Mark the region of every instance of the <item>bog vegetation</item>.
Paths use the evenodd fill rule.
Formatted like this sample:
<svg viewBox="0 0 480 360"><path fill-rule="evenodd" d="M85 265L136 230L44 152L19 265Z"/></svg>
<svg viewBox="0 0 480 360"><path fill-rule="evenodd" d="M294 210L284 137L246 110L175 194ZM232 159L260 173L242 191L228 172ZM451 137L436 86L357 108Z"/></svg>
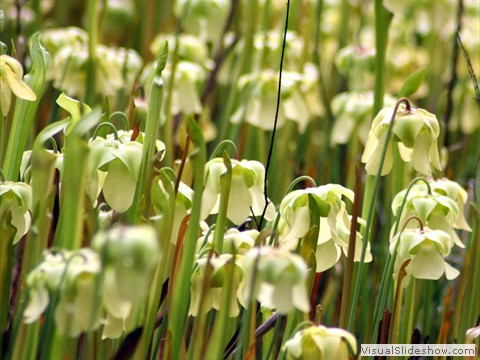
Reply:
<svg viewBox="0 0 480 360"><path fill-rule="evenodd" d="M480 71L480 6L476 0L401 1L385 0L98 0L76 1L4 0L0 10L0 359L358 359L361 344L477 344L480 336L480 262L479 209L480 185L480 93L475 75Z"/></svg>

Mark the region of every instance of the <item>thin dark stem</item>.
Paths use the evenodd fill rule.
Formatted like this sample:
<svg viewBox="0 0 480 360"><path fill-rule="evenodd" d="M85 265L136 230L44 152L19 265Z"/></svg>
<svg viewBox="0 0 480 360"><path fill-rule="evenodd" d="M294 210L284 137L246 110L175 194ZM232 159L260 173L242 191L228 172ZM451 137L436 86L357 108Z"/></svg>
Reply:
<svg viewBox="0 0 480 360"><path fill-rule="evenodd" d="M444 118L445 128L448 128L448 124L453 110L453 91L455 86L457 82L457 67L459 51L459 43L454 38L453 48L452 48L451 75L450 81L448 82L447 89L447 101L445 113ZM457 34L461 33L461 19L463 12L464 8L463 4L463 0L458 0L457 21ZM448 146L448 137L445 138L445 146L449 147Z"/></svg>
<svg viewBox="0 0 480 360"><path fill-rule="evenodd" d="M287 0L287 5L283 38L281 55L280 59L279 80L277 94L277 99L274 123L271 139L265 170L264 187L264 194L265 204L259 224L259 228L261 229L264 219L267 208L269 204L268 195L268 172L270 167L277 126L278 119L280 106L281 96L281 86L283 67L284 58L286 45L286 39L288 27L289 14L290 4L290 0Z"/></svg>
<svg viewBox="0 0 480 360"><path fill-rule="evenodd" d="M457 38L463 53L469 72L470 76L472 80L475 92L476 101L480 106L480 91L478 83L471 63L470 58L464 46L459 34L457 32Z"/></svg>

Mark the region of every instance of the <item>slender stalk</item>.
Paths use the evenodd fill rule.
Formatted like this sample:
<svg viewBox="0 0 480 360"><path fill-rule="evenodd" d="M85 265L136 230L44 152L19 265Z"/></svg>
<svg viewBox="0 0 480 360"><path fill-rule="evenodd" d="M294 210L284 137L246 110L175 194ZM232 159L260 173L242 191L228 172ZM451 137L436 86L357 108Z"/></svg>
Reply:
<svg viewBox="0 0 480 360"><path fill-rule="evenodd" d="M97 54L96 49L98 41L98 18L99 14L98 7L98 0L88 0L87 4L88 34L88 56L86 65L87 71L85 94L85 102L88 104L93 104L96 98L96 78Z"/></svg>
<svg viewBox="0 0 480 360"><path fill-rule="evenodd" d="M410 102L405 98L401 98L397 102L394 108L385 139L385 142L382 150L382 154L378 170L371 191L372 196L369 198L365 197L370 193L368 185L365 191L364 209L366 205L368 201L368 208L366 225L363 240L361 257L358 266L355 267L354 276L354 291L349 313L348 329L352 331L355 312L357 306L360 290L360 283L363 278L364 265L364 261L366 253L367 245L370 239L371 229L373 226L373 219L375 206L376 204L381 174L383 167L386 153L392 132L395 117L399 107L402 102L406 103L407 110L410 110ZM372 179L370 176L370 185Z"/></svg>
<svg viewBox="0 0 480 360"><path fill-rule="evenodd" d="M47 51L41 45L39 39L39 33L32 36L30 50L32 61L32 70L24 78L25 83L36 93L36 101L30 101L17 99L14 110L11 127L8 138L8 142L2 166L6 180L17 181L19 173L22 157L32 130L35 116L43 91L46 71L50 64L50 57Z"/></svg>
<svg viewBox="0 0 480 360"><path fill-rule="evenodd" d="M269 170L272 158L273 150L275 139L279 114L281 98L281 87L282 79L283 65L285 53L286 43L286 39L288 27L289 14L290 4L290 0L287 0L287 4L286 10L284 30L280 62L278 83L277 100L275 113L274 124L268 153L267 160L265 168L264 189L264 193L265 205L262 216L259 223L259 227L261 230L264 219L265 214L269 203L268 196L268 178Z"/></svg>
<svg viewBox="0 0 480 360"><path fill-rule="evenodd" d="M192 143L197 147L191 156L191 160L194 173L194 179L197 179L194 184L194 194L192 204L191 216L188 222L188 228L183 246L180 266L178 275L175 286L173 290L172 302L169 306L170 311L169 318L173 320L168 323L169 350L171 359L178 359L180 355L181 345L185 327L190 294L191 271L193 267L196 243L199 232L200 214L203 189L203 183L200 179L204 178L204 165L206 161L206 150L201 130L194 120L190 119L189 127Z"/></svg>
<svg viewBox="0 0 480 360"><path fill-rule="evenodd" d="M153 179L153 164L156 147L156 141L159 133L164 87L162 76L162 72L165 68L168 54L168 43L165 43L159 54L157 61L154 78L152 84L146 122L144 141L139 176L132 205L128 214L128 220L130 224L136 223L139 216L138 212L140 207L140 202L144 197L144 215L148 220L151 210L151 183Z"/></svg>

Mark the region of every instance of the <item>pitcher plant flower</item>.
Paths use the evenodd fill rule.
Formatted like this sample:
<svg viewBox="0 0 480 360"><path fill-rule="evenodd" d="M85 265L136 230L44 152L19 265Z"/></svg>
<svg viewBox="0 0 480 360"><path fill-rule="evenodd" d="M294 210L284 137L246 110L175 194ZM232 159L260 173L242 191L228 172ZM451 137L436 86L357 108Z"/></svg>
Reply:
<svg viewBox="0 0 480 360"><path fill-rule="evenodd" d="M307 360L311 359L324 360L336 359L337 360L349 360L352 351L354 356L357 352L357 341L354 335L344 329L338 328L329 328L322 325L314 326L312 325L305 329L296 332L293 337L286 341L284 348L288 360Z"/></svg>
<svg viewBox="0 0 480 360"><path fill-rule="evenodd" d="M464 217L464 211L465 203L467 199L465 190L459 185L453 182L447 180L429 181L433 193L429 195L427 185L423 183L418 183L413 186L408 194L406 201L404 210L398 220L400 225L404 224L407 218L413 215L419 217L423 224L432 229L445 231L453 240L456 245L462 248L465 247L454 229L460 229L466 231L472 231ZM403 190L395 196L392 202L392 208L393 214L397 216L407 190ZM411 222L406 226L411 227L416 227L415 222Z"/></svg>
<svg viewBox="0 0 480 360"><path fill-rule="evenodd" d="M0 115L4 117L9 113L11 102L12 92L17 98L29 101L35 101L37 98L34 92L23 80L23 69L21 64L13 57L6 55L0 55Z"/></svg>
<svg viewBox="0 0 480 360"><path fill-rule="evenodd" d="M95 330L100 324L101 311L99 307L95 307L97 294L96 281L101 269L100 259L96 252L90 249L82 249L75 251L47 252L44 256L44 260L27 276L26 283L30 290L28 303L23 315L25 323L31 323L38 320L54 297L58 295L54 316L56 326L60 333L72 338L77 337L80 333Z"/></svg>
<svg viewBox="0 0 480 360"><path fill-rule="evenodd" d="M32 206L32 190L30 185L20 182L3 181L5 182L0 182L0 218L2 223L9 218L9 212L11 215L10 223L16 230L13 240L13 244L16 244L29 230L31 222L31 217L30 213Z"/></svg>
<svg viewBox="0 0 480 360"><path fill-rule="evenodd" d="M394 273L397 275L403 263L408 260L412 261L405 267L406 275L404 282L405 287L409 284L410 278L437 280L444 274L448 280L454 279L461 273L445 261L445 257L449 255L454 244L453 240L448 233L441 230L434 230L427 227L419 229L406 229L401 233L394 237L390 245L391 254L398 245L397 256L395 260Z"/></svg>
<svg viewBox="0 0 480 360"><path fill-rule="evenodd" d="M110 134L103 138L99 136L90 140L89 145L90 152L88 165L89 181L87 187L87 192L93 204L102 190L106 203L117 212L124 212L129 209L132 204L140 170L140 162L142 155L143 143L143 134L140 134L135 141L131 140L133 132L118 131L117 134ZM161 141L157 140L155 149L159 152L164 152L165 146Z"/></svg>
<svg viewBox="0 0 480 360"><path fill-rule="evenodd" d="M153 227L146 225L139 226L116 226L107 231L99 233L93 238L92 248L99 253L101 257L104 280L103 285L103 305L107 313L106 328L103 336L114 338L119 337L124 329L125 322L130 315L134 305L143 299L147 291L151 276L160 256L158 240Z"/></svg>
<svg viewBox="0 0 480 360"><path fill-rule="evenodd" d="M260 162L251 160L239 160L232 159L232 179L227 209L227 218L235 224L240 226L250 215L257 216L262 215L265 206L264 187L265 168ZM220 178L227 170L222 158L214 158L205 164L205 188L202 199L202 205L201 214L203 220L210 214L217 214L219 205L221 188L220 185ZM269 221L273 220L275 216L275 209L273 203L269 202L265 214L265 219Z"/></svg>
<svg viewBox="0 0 480 360"><path fill-rule="evenodd" d="M283 249L268 247L250 249L239 261L240 266L244 269L245 275L238 290L238 294L239 300L243 307L247 308L254 298L263 306L270 309L277 309L282 314L286 314L295 308L303 312L308 312L310 309L307 286L308 268L302 257L289 251ZM253 284L253 290L250 285Z"/></svg>
<svg viewBox="0 0 480 360"><path fill-rule="evenodd" d="M228 263L236 259L230 254L223 254L218 256L208 257L204 257L197 259L194 271L193 270L191 281L191 299L189 311L189 315L197 316L201 313L206 313L212 309L221 310L222 299L227 281L232 283L232 287L228 312L228 317L237 317L240 311L236 294L239 287L240 282L243 277L243 270L236 262L234 265L233 273L229 273L227 269Z"/></svg>
<svg viewBox="0 0 480 360"><path fill-rule="evenodd" d="M281 220L285 222L286 228L280 239L280 247L295 250L299 240L306 235L311 226L311 216L309 204L309 197L313 198L319 210L320 218L320 227L315 256L317 261L316 272L322 272L332 267L339 260L342 250L347 256L351 222L350 217L346 210L346 206L343 197L353 202L355 194L351 190L337 184L328 184L319 187L293 191L286 195L282 201L279 209ZM362 236L358 231L356 235L355 262L360 260L362 249ZM365 261L370 262L372 258L368 245Z"/></svg>
<svg viewBox="0 0 480 360"><path fill-rule="evenodd" d="M440 127L436 116L423 109L415 108L401 104L398 111L395 116L392 136L389 141L384 163L381 171L381 175L387 175L391 171L393 164L393 147L397 146L402 160L406 162L410 162L415 170L421 174L430 176L433 170L437 170L441 171L440 158L437 141L440 133ZM385 141L387 137L388 129L395 107L386 107L379 112L373 121L368 136L368 138L362 158L362 162L366 164L365 168L368 174L376 175L379 167Z"/></svg>

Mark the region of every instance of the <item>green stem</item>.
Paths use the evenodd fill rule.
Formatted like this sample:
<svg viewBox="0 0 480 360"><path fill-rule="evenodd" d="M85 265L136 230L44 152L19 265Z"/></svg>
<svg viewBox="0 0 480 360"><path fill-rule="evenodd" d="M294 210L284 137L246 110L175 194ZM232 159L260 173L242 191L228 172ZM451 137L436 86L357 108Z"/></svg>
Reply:
<svg viewBox="0 0 480 360"><path fill-rule="evenodd" d="M229 197L231 189L232 175L232 166L228 155L225 151L223 157L225 168L226 166L226 172L220 176L220 186L221 190L220 195L220 204L218 213L216 223L213 242L215 250L219 253L222 253L223 248L223 244L225 229L227 222L227 212L229 204Z"/></svg>
<svg viewBox="0 0 480 360"><path fill-rule="evenodd" d="M375 41L376 54L375 55L375 74L374 97L373 114L377 114L382 109L385 90L385 60L388 41L389 26L392 19L393 15L384 8L382 0L374 0Z"/></svg>
<svg viewBox="0 0 480 360"><path fill-rule="evenodd" d="M22 157L33 128L36 111L42 95L45 82L45 77L46 71L50 63L50 57L47 51L41 45L39 41L39 34L37 33L32 37L30 50L32 61L32 71L24 77L25 83L36 93L36 101L30 101L17 99L15 105L12 121L12 125L8 137L8 142L4 159L3 160L3 165L4 174L7 180L17 181L21 164Z"/></svg>
<svg viewBox="0 0 480 360"><path fill-rule="evenodd" d="M151 207L151 183L153 179L154 161L154 157L156 150L156 143L160 127L162 105L164 90L164 85L162 77L162 73L166 64L168 53L168 43L165 43L159 54L150 93L149 105L148 107L144 140L139 176L132 205L128 214L128 220L130 224L136 223L139 216L138 212L141 205L142 196L144 199L144 215L147 220L150 217Z"/></svg>
<svg viewBox="0 0 480 360"><path fill-rule="evenodd" d="M394 263L397 254L399 243L398 243L394 250L393 254L387 253L386 264L381 278L380 285L374 309L373 322L373 331L371 339L371 344L376 341L378 334L378 326L379 324L388 299L392 279L391 277L393 270ZM407 201L408 195L415 184L420 181L426 184L429 194L431 194L431 190L429 182L425 178L418 177L411 181L411 182L405 193L404 197L397 213L397 219L394 226L393 233L397 235L400 224L400 220Z"/></svg>
<svg viewBox="0 0 480 360"><path fill-rule="evenodd" d="M410 104L406 98L400 98L395 105L386 135L378 170L374 181L370 198L370 193L368 183L365 191L364 204L364 209L368 206L366 225L364 233L361 256L359 264L355 268L353 280L354 282L353 295L349 313L348 330L352 331L353 329L354 316L356 311L360 290L360 284L363 278L364 264L367 246L370 240L371 229L373 226L374 211L376 204L381 174L385 160L386 154L393 128L394 120L399 107L402 102L405 102L408 110L410 108ZM367 178L367 182L372 182L372 177Z"/></svg>
<svg viewBox="0 0 480 360"><path fill-rule="evenodd" d="M87 70L85 100L86 104L94 104L96 97L96 68L97 56L96 49L98 41L98 18L99 14L98 7L98 0L88 0L87 5L88 33L88 49Z"/></svg>
<svg viewBox="0 0 480 360"><path fill-rule="evenodd" d="M180 267L173 292L172 301L169 305L171 310L170 320L168 325L170 354L172 359L179 359L182 340L185 328L190 295L191 272L194 262L195 248L199 233L200 214L203 189L204 167L206 160L206 150L201 130L194 120L190 118L189 129L192 141L196 148L191 155L191 159L194 175L194 194L192 204L191 216L188 222L188 228L183 246Z"/></svg>

